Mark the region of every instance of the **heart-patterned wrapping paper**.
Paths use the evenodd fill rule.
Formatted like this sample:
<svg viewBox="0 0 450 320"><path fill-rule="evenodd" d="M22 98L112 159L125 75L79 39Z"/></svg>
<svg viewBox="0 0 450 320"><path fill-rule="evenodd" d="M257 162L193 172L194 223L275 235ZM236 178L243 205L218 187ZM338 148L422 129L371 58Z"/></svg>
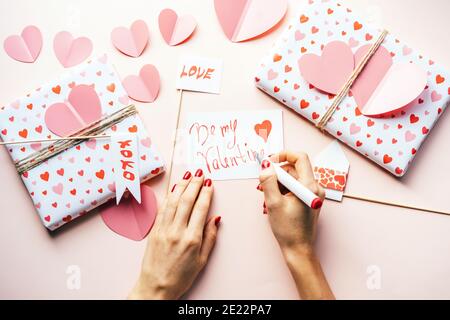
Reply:
<svg viewBox="0 0 450 320"><path fill-rule="evenodd" d="M48 229L53 230L97 207L115 197L113 165L110 154L111 150L110 139L93 139L81 143L53 157L36 167L20 175L30 195L42 222ZM52 112L57 110L57 104L69 103L69 97L80 88L85 88L81 91L82 96L73 100L73 107L77 109L76 100L83 102L95 99L83 90L90 90L96 93L100 102L101 116L105 117L128 106L129 99L114 68L106 61L108 57L104 56L76 68L59 79L37 89L23 98L15 101L0 111L0 134L3 141L33 140L59 137L53 133L65 127L53 122L60 116ZM163 172L164 166L162 159L153 144L138 114L126 118L106 131L106 135L123 132L137 133L139 141L139 166L141 183ZM51 142L42 143L10 145L6 146L13 161L23 159L41 149L50 146ZM49 130L52 126L57 129Z"/></svg>
<svg viewBox="0 0 450 320"><path fill-rule="evenodd" d="M433 61L421 55L411 48L401 42L389 33L382 45L388 50L394 63L412 63L421 68L427 73L427 85L424 91L411 103L400 110L378 117L363 116L354 98L350 93L341 103L324 129L330 134L400 178L405 174L422 144L450 102L450 74ZM270 52L262 61L255 78L257 87L275 98L313 123L317 124L321 117L332 104L334 96L326 94L310 85L301 75L299 67L299 59L306 54L321 55L323 47L334 41L343 41L351 47L354 54L362 46L374 44L382 30L376 30L341 3L331 0L310 0L308 5L297 15L274 45Z"/></svg>

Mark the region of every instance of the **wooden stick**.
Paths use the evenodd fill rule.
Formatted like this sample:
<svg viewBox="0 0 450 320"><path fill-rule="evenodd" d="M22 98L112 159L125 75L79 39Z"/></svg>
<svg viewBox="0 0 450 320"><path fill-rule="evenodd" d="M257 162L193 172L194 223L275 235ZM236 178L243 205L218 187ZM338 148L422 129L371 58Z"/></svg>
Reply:
<svg viewBox="0 0 450 320"><path fill-rule="evenodd" d="M374 199L366 197L347 194L342 195L347 198L356 200L369 202L383 205L392 206L408 209L420 211L437 214L450 216L450 212L443 211L425 208L414 206L398 203L379 200Z"/></svg>
<svg viewBox="0 0 450 320"><path fill-rule="evenodd" d="M169 191L172 171L176 145L177 137L179 126L180 117L183 93L183 89L179 89L178 102L177 118L176 125L175 136L174 138L172 152L170 164L168 172L168 178L169 176L167 187L167 194Z"/></svg>
<svg viewBox="0 0 450 320"><path fill-rule="evenodd" d="M0 142L0 145L5 145L24 144L39 143L44 142L42 143L49 142L57 141L76 140L99 139L100 138L111 138L111 136L109 135L94 135L90 136L80 136L66 137L58 138L44 139L30 140L12 141Z"/></svg>

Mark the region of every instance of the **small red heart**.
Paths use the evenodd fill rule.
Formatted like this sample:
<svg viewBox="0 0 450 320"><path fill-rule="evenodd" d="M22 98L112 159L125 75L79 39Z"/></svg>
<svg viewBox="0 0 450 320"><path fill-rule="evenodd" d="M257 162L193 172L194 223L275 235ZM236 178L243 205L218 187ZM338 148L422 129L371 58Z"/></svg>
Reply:
<svg viewBox="0 0 450 320"><path fill-rule="evenodd" d="M385 164L390 164L388 163L392 162L393 158L386 154L385 154L383 158L384 165Z"/></svg>
<svg viewBox="0 0 450 320"><path fill-rule="evenodd" d="M112 83L107 86L107 90L113 93L115 92L115 85L116 84Z"/></svg>
<svg viewBox="0 0 450 320"><path fill-rule="evenodd" d="M303 99L302 99L300 103L301 110L302 109L304 109L309 107L310 103L307 101Z"/></svg>
<svg viewBox="0 0 450 320"><path fill-rule="evenodd" d="M48 181L49 179L49 172L45 171L47 172L43 172L45 173L40 174L40 178L45 181Z"/></svg>
<svg viewBox="0 0 450 320"><path fill-rule="evenodd" d="M428 134L429 130L428 128L424 126L422 129L422 133L425 135Z"/></svg>
<svg viewBox="0 0 450 320"><path fill-rule="evenodd" d="M314 112L313 111L312 118L314 120L315 120L319 118L320 116L318 113Z"/></svg>
<svg viewBox="0 0 450 320"><path fill-rule="evenodd" d="M102 180L103 180L105 175L105 171L103 170L104 169L100 170L95 173L96 177Z"/></svg>
<svg viewBox="0 0 450 320"><path fill-rule="evenodd" d="M61 90L61 87L58 85L54 87L53 86L52 91L56 94L60 94Z"/></svg>
<svg viewBox="0 0 450 320"><path fill-rule="evenodd" d="M62 168L60 169L58 169L57 172L58 175L63 176L64 174L64 169Z"/></svg>
<svg viewBox="0 0 450 320"><path fill-rule="evenodd" d="M418 118L415 114L411 114L410 117L410 123L413 124L419 121L419 116Z"/></svg>

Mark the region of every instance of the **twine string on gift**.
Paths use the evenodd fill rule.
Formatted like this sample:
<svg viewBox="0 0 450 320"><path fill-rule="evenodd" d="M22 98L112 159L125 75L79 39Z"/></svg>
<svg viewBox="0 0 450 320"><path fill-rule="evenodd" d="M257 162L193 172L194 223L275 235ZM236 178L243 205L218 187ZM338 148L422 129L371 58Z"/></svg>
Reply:
<svg viewBox="0 0 450 320"><path fill-rule="evenodd" d="M338 107L342 102L348 94L351 88L365 67L376 52L385 39L388 34L388 30L383 30L375 43L371 47L369 51L365 54L363 58L354 70L352 74L343 87L339 92L334 99L332 104L323 115L319 120L316 126L322 131L324 131L325 127Z"/></svg>
<svg viewBox="0 0 450 320"><path fill-rule="evenodd" d="M109 115L93 123L87 127L82 129L71 136L44 140L33 140L31 143L42 142L56 141L56 142L22 159L15 162L16 168L20 175L38 166L49 159L64 151L73 147L86 140L94 138L107 138L107 135L102 135L105 131L129 117L137 114L137 110L134 105L130 105ZM5 142L1 144L4 144L30 143L30 141L24 140L26 141Z"/></svg>

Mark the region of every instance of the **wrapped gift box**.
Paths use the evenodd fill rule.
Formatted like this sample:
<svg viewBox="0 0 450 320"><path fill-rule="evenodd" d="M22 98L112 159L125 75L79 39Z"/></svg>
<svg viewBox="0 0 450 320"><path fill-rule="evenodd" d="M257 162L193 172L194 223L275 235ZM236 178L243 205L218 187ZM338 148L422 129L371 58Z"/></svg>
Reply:
<svg viewBox="0 0 450 320"><path fill-rule="evenodd" d="M427 86L419 97L402 109L379 117L371 117L361 114L353 96L349 94L340 105L324 129L327 132L397 176L404 175L420 147L445 109L450 99L450 74L435 62L425 57L401 42L389 33L381 45L389 51L394 64L402 62L414 63L427 73ZM268 55L263 60L255 79L257 87L272 96L310 121L316 124L333 102L334 97L319 90L305 81L300 72L299 61L303 55L312 54L321 55L324 46L333 41L342 41L348 44L354 53L364 45L372 45L382 31L374 29L367 23L342 4L334 1L325 1L311 0L305 9L297 15L283 34L277 41Z"/></svg>
<svg viewBox="0 0 450 320"><path fill-rule="evenodd" d="M97 207L115 197L113 166L110 154L110 139L104 138L84 141L50 158L36 167L20 175L30 195L42 222L48 229L53 230ZM79 67L59 79L37 89L23 98L13 102L0 112L0 133L3 141L37 140L58 137L46 125L46 112L53 104L66 102L72 90L78 85L87 85L94 89L100 101L102 117L106 118L110 115L129 106L129 99L115 71L104 56ZM154 147L138 114L134 114L107 129L104 134L108 135L124 132L136 133L139 140L139 167L141 182L156 176L164 171L163 161ZM10 145L6 146L14 162L21 160L44 148L48 148L53 142Z"/></svg>

